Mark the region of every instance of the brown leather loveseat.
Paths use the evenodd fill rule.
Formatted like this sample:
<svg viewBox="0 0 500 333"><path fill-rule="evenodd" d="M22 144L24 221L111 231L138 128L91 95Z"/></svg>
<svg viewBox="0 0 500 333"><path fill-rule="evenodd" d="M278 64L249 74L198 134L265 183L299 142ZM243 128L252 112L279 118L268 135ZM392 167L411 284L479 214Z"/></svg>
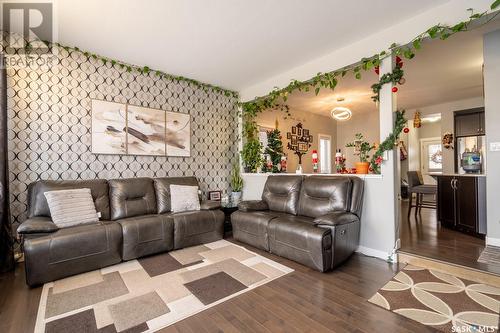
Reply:
<svg viewBox="0 0 500 333"><path fill-rule="evenodd" d="M28 191L28 219L18 227L18 232L23 238L27 284L32 286L80 273L97 269L132 259L191 246L215 241L223 238L224 215L220 209L219 203L211 201L201 201L201 210L175 213L170 212L170 184L183 185L199 185L196 177L168 177L166 178L137 178L108 180L40 181L30 184ZM100 223L76 226L60 229L52 222L48 205L43 192L77 188L90 188L97 211L101 214Z"/></svg>
<svg viewBox="0 0 500 333"><path fill-rule="evenodd" d="M364 183L359 177L351 176L315 176L276 175L268 177L262 196L262 200L254 201L244 201L240 203L239 210L231 215L231 220L233 227L233 235L235 239L272 253L295 261L322 272L332 269L347 259L358 247Z"/></svg>

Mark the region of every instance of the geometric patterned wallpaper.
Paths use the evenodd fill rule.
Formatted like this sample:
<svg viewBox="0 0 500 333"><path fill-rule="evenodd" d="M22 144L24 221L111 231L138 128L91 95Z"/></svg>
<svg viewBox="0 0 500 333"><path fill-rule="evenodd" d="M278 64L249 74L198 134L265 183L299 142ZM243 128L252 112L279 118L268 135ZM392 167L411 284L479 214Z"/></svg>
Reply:
<svg viewBox="0 0 500 333"><path fill-rule="evenodd" d="M26 218L27 188L29 183L42 179L77 179L180 176L195 176L199 178L201 190L205 193L210 190L227 190L230 171L233 162L237 161L237 99L211 90L206 92L188 83L174 81L156 76L154 72L146 74L131 72L86 56L79 52L69 52L59 47L57 65L46 69L8 68L9 159L11 206L14 228ZM91 98L191 114L191 157L172 157L97 155L91 154Z"/></svg>

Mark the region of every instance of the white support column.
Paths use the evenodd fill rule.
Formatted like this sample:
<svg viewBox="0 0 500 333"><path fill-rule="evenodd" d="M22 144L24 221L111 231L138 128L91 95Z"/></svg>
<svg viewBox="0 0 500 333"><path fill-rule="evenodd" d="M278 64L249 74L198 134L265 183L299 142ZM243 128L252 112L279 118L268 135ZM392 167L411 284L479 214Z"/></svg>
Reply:
<svg viewBox="0 0 500 333"><path fill-rule="evenodd" d="M395 150L387 152L384 156L385 160L382 164L381 171L382 177L368 187L365 193L366 200L370 201L374 201L375 205L370 205L371 209L364 209L362 219L363 228L361 234L361 243L365 247L376 249L384 253L387 253L387 257L396 260L396 256L394 256L394 250L398 237L397 233L398 215L396 189L399 182L396 182L397 173L396 170L396 159L397 155ZM393 131L395 98L391 84L387 84L382 87L380 94L379 111L380 119L380 143ZM393 59L390 57L383 60L380 66L380 75L391 72L393 67Z"/></svg>

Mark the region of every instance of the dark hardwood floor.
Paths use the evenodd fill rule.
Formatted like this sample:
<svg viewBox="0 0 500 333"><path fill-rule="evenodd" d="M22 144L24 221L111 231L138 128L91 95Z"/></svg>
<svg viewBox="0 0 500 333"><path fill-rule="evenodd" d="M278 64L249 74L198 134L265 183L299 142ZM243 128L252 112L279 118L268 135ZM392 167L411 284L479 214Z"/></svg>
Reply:
<svg viewBox="0 0 500 333"><path fill-rule="evenodd" d="M500 274L500 266L496 265L490 265L477 262L477 260L485 246L485 241L479 238L463 233L443 227L437 222L436 209L422 209L420 215L415 216L412 210L409 220L407 216L408 202L402 200L400 212L400 225L401 251L473 268L496 274Z"/></svg>
<svg viewBox="0 0 500 333"><path fill-rule="evenodd" d="M161 332L187 332L191 333L206 332L399 332L433 332L433 330L415 322L371 304L367 300L397 272L399 265L386 263L382 260L355 254L343 265L334 271L327 273L320 273L288 260L248 247L249 249L294 269L294 272L195 315L162 330ZM0 275L0 332L9 333L32 332L34 327L41 288L29 289L24 283L24 267L20 264L15 271Z"/></svg>

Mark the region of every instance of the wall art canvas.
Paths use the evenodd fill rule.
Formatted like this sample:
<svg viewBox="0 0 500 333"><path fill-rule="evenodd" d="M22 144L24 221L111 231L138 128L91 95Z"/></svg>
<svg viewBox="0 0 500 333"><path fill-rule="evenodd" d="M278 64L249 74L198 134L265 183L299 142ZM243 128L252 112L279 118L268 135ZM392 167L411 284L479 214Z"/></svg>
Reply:
<svg viewBox="0 0 500 333"><path fill-rule="evenodd" d="M127 154L132 155L145 155L162 156L166 155L166 142L165 138L166 134L166 112L162 110L128 105L127 108L127 131L128 135L127 140L127 145L128 149Z"/></svg>
<svg viewBox="0 0 500 333"><path fill-rule="evenodd" d="M188 157L191 155L190 128L190 115L188 114L172 112L166 112L166 152L167 156L171 156Z"/></svg>
<svg viewBox="0 0 500 333"><path fill-rule="evenodd" d="M126 105L118 103L96 100L92 100L92 148L92 153L99 154L127 154L126 137Z"/></svg>

